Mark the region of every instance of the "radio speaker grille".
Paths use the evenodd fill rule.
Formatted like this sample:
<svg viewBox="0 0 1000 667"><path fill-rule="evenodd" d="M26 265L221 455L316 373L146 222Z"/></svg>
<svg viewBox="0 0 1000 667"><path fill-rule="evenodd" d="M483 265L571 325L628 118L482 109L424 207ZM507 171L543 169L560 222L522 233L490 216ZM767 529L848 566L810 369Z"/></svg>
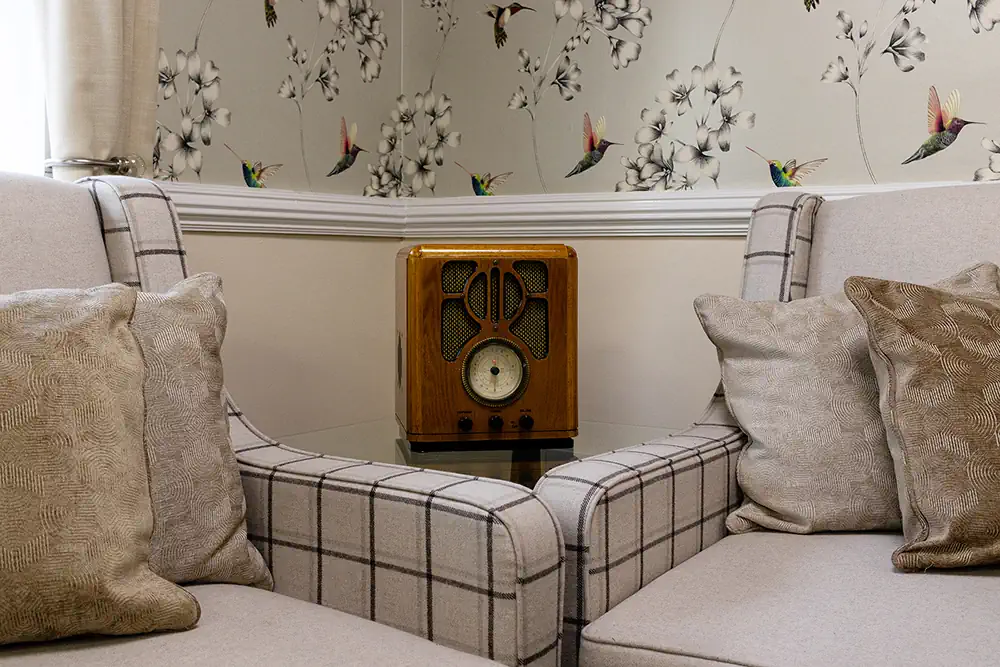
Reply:
<svg viewBox="0 0 1000 667"><path fill-rule="evenodd" d="M481 328L478 322L468 313L462 300L458 299L447 299L442 303L441 328L441 346L442 356L449 361L455 361L464 346L478 334Z"/></svg>
<svg viewBox="0 0 1000 667"><path fill-rule="evenodd" d="M473 279L469 289L468 296L469 305L473 313L481 320L486 318L486 303L487 281L485 273L481 273Z"/></svg>
<svg viewBox="0 0 1000 667"><path fill-rule="evenodd" d="M503 308L505 320L510 320L516 313L521 304L522 296L522 290L516 278L511 273L505 273L504 278L504 303Z"/></svg>
<svg viewBox="0 0 1000 667"><path fill-rule="evenodd" d="M548 313L547 300L539 298L529 298L522 314L510 327L510 331L524 342L536 359L543 359L548 356L549 348Z"/></svg>
<svg viewBox="0 0 1000 667"><path fill-rule="evenodd" d="M499 297L500 287L500 273L498 268L492 268L490 275L490 286L491 320L495 323L499 322L500 296Z"/></svg>
<svg viewBox="0 0 1000 667"><path fill-rule="evenodd" d="M447 294L461 294L464 290L466 283L476 270L477 264L473 261L447 261L442 268L442 291Z"/></svg>
<svg viewBox="0 0 1000 667"><path fill-rule="evenodd" d="M547 267L544 262L536 260L521 260L513 263L513 267L517 271L525 285L529 294L538 294L547 292Z"/></svg>

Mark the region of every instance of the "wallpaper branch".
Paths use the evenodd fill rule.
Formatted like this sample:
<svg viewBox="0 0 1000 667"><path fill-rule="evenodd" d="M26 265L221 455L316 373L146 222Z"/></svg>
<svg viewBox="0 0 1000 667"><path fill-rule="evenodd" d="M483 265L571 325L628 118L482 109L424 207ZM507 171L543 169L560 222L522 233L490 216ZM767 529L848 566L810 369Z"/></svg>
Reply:
<svg viewBox="0 0 1000 667"><path fill-rule="evenodd" d="M539 182L543 192L549 192L541 162L538 139L539 105L550 87L556 87L564 103L573 100L582 89L582 69L573 57L576 51L584 45L590 45L592 35L597 32L608 40L613 69L626 68L641 55L641 45L629 37L641 38L645 29L652 21L651 9L642 6L642 0L596 0L592 9L585 9L582 0L553 0L554 23L543 59L537 58L533 61L528 51L522 47L518 52L519 67L517 71L529 76L531 96L519 85L508 103L510 110L525 110L530 120L533 156ZM601 138L584 130L584 158L567 177L575 175L594 166L603 159L607 147L601 148ZM550 60L552 46L561 24L568 17L573 23L572 32L560 51Z"/></svg>
<svg viewBox="0 0 1000 667"><path fill-rule="evenodd" d="M264 186L389 197L570 192L711 189L917 181L1000 180L999 86L994 75L1000 0L941 2L934 0L706 0L694 3L666 0L528 0L484 5L466 0L409 0L405 4L382 0L179 0L162 4L158 118L152 167L155 178ZM427 83L404 91L400 81ZM344 75L352 59L359 75Z"/></svg>
<svg viewBox="0 0 1000 667"><path fill-rule="evenodd" d="M448 95L434 92L434 80L449 36L459 21L454 12L455 0L421 0L421 7L436 13L436 32L442 35L426 91L415 93L412 106L405 93L396 98L396 108L390 112L391 123L381 124L382 138L378 145L378 161L368 166L371 181L364 189L364 195L391 198L416 196L425 188L433 195L437 180L436 168L443 165L446 149L460 146L461 133L451 131L452 103ZM417 153L407 153L407 138L412 135L415 140Z"/></svg>
<svg viewBox="0 0 1000 667"><path fill-rule="evenodd" d="M713 62L717 60L717 54L720 43L727 24L736 6L736 0L731 0L730 5L717 34L712 52L711 61Z"/></svg>

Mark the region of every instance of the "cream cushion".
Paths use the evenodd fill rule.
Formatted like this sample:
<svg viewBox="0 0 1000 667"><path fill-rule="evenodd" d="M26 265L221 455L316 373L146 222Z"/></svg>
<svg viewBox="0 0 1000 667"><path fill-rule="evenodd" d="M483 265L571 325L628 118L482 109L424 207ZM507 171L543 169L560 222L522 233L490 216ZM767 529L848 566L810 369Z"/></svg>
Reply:
<svg viewBox="0 0 1000 667"><path fill-rule="evenodd" d="M129 328L137 293L121 284L84 290L35 290L0 297L0 644L50 639L88 633L129 634L189 628L198 622L198 604L189 593L151 572L148 561L153 522L143 444L143 358Z"/></svg>
<svg viewBox="0 0 1000 667"><path fill-rule="evenodd" d="M757 667L834 667L857 666L900 667L994 667L1000 654L1000 568L980 569L961 575L933 572L915 576L895 571L888 556L903 543L902 535L872 532L799 535L769 532L729 536L661 576L583 630L581 667L704 667L746 665Z"/></svg>
<svg viewBox="0 0 1000 667"><path fill-rule="evenodd" d="M892 555L893 563L900 569L918 571L933 567L960 567L1000 563L1000 300L991 294L967 296L907 283L854 277L847 279L845 290L867 322L872 360L879 378L882 414L887 427L888 445L895 463L906 543Z"/></svg>
<svg viewBox="0 0 1000 667"><path fill-rule="evenodd" d="M746 497L742 505L727 517L726 528L735 533L764 529L798 533L826 531L895 530L901 527L896 481L878 401L878 385L869 354L865 323L844 293L807 298L786 303L752 302L725 296L701 296L694 306L708 336L718 348L727 404L750 440L740 455L736 477ZM978 264L937 285L954 293L1000 295L1000 272L994 264Z"/></svg>
<svg viewBox="0 0 1000 667"><path fill-rule="evenodd" d="M248 541L245 517L246 503L237 463L231 444L223 379L221 349L228 323L220 278L207 272L184 280L164 295L139 292L131 328L142 349L146 370L143 392L146 405L144 439L148 455L150 490L154 520L150 561L153 571L176 583L233 583L272 587L271 577L258 550Z"/></svg>
<svg viewBox="0 0 1000 667"><path fill-rule="evenodd" d="M400 631L325 607L250 587L220 584L210 584L186 587L202 604L203 616L198 628L184 633L155 635L128 641L100 638L72 640L0 651L0 662L7 667L175 667L182 665L204 665L214 667L279 667L305 665L321 667L496 667L498 663L457 651Z"/></svg>

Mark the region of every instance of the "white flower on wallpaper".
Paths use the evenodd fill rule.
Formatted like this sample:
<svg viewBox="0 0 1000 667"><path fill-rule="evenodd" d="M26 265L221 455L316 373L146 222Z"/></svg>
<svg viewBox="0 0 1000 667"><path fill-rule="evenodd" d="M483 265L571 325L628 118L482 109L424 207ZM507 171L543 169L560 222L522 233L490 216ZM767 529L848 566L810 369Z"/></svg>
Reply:
<svg viewBox="0 0 1000 667"><path fill-rule="evenodd" d="M460 146L461 134L450 130L452 114L452 104L449 96L429 91L415 95L412 104L406 95L398 96L396 108L390 113L391 123L383 124L381 129L382 139L377 146L378 160L369 166L370 181L363 193L367 196L396 198L414 196L426 189L433 193L437 181L436 168L444 165L445 149ZM416 153L407 153L405 149L407 140L412 136L415 140Z"/></svg>
<svg viewBox="0 0 1000 667"><path fill-rule="evenodd" d="M982 140L982 145L985 150L989 152L989 161L987 166L976 170L974 174L974 181L996 181L1000 180L1000 144L993 140L986 138Z"/></svg>
<svg viewBox="0 0 1000 667"><path fill-rule="evenodd" d="M340 74L334 62L338 55L346 52L350 44L356 50L359 61L359 72L362 82L369 83L378 78L381 72L381 60L389 42L382 28L385 12L375 9L371 0L316 0L317 25L311 48L300 46L294 36L289 34L286 41L288 49L287 60L292 63L293 72L280 82L277 91L279 97L290 100L296 107L299 124L300 150L303 168L310 190L312 186L307 157L303 108L306 99L317 84L327 102L333 102L341 92L338 85ZM316 53L316 45L325 26L330 26L329 38L322 50Z"/></svg>
<svg viewBox="0 0 1000 667"><path fill-rule="evenodd" d="M531 78L530 87L519 86L510 98L508 109L525 111L530 118L532 142L538 180L544 192L548 191L541 164L537 136L537 119L539 105L547 92L554 87L563 101L572 101L582 89L583 70L572 55L582 46L605 41L610 64L614 70L626 68L640 57L642 48L638 41L652 21L652 10L642 5L644 0L589 0L585 3L580 0L553 0L553 11L555 23L543 56L532 57L524 47L518 50L518 71ZM572 29L562 47L553 55L552 48L563 20L572 22Z"/></svg>
<svg viewBox="0 0 1000 667"><path fill-rule="evenodd" d="M446 150L456 148L461 144L461 133L451 130L452 102L448 95L435 92L433 88L438 66L450 33L458 24L458 18L454 14L454 0L421 0L421 6L437 13L437 31L443 35L432 70L428 89L413 96L413 104L405 94L396 99L396 107L389 112L389 123L382 123L381 139L377 147L377 161L368 165L370 179L363 192L364 196L394 198L415 196L424 191L434 192L437 182L437 168L444 165Z"/></svg>
<svg viewBox="0 0 1000 667"><path fill-rule="evenodd" d="M970 21L973 31L978 34L982 28L990 32L996 24L1000 23L1000 0L967 0Z"/></svg>
<svg viewBox="0 0 1000 667"><path fill-rule="evenodd" d="M220 70L212 59L203 58L199 50L201 33L214 0L207 0L194 36L192 50L179 50L171 57L161 47L158 57L157 73L158 89L157 106L177 104L178 118L177 123L157 121L152 154L152 178L160 180L178 181L185 173L194 173L200 182L204 158L202 148L212 145L214 126L229 127L231 120L231 112L218 104L221 90Z"/></svg>
<svg viewBox="0 0 1000 667"><path fill-rule="evenodd" d="M883 27L880 22L885 4L883 0L869 30L869 21L864 21L856 28L853 18L842 9L836 16L837 29L836 38L850 44L849 64L842 55L830 63L820 77L822 82L847 85L854 97L854 110L859 148L870 180L877 183L865 145L861 109L861 82L873 62L871 58L873 53L890 56L897 69L903 73L912 72L926 57L924 46L928 40L923 30L911 22L913 15L925 5L925 0L905 0L895 14L888 18ZM936 118L930 124L930 137L923 137L924 142L917 151L902 163L907 164L939 152L955 141L966 120L954 125L950 122L957 117L959 97L956 90L943 108L932 85L929 96L929 107ZM977 34L982 29L989 31L1000 21L1000 0L966 0L972 29ZM936 4L936 0L930 0L930 4Z"/></svg>
<svg viewBox="0 0 1000 667"><path fill-rule="evenodd" d="M710 180L717 188L722 166L719 153L726 153L731 149L733 132L753 129L756 118L754 112L738 108L743 96L743 74L731 66L720 67L713 61L703 67L696 66L686 73L674 70L665 76L666 86L655 98L661 107L643 109L640 115L643 124L635 133L634 140L637 145L637 157L625 157L620 161L625 168L625 178L616 185L615 191L690 190L702 179Z"/></svg>
<svg viewBox="0 0 1000 667"><path fill-rule="evenodd" d="M212 60L203 61L196 48L186 53L179 49L171 60L161 47L158 59L158 97L160 102L177 101L180 122L173 129L158 120L154 141L152 167L154 179L176 181L189 169L200 181L203 164L202 147L212 145L213 125L228 127L232 118L229 109L217 105L221 87L220 71Z"/></svg>

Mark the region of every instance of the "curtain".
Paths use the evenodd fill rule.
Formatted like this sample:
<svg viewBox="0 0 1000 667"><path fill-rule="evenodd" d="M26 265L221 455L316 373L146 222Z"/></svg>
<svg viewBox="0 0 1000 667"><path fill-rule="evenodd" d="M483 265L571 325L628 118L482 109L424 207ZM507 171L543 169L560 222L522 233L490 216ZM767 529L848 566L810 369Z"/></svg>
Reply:
<svg viewBox="0 0 1000 667"><path fill-rule="evenodd" d="M159 14L159 0L38 0L42 36L47 119L50 157L54 159L81 158L106 159L138 154L149 173L155 125L156 91L157 26ZM62 180L72 180L97 173L92 167L53 167L53 177Z"/></svg>

